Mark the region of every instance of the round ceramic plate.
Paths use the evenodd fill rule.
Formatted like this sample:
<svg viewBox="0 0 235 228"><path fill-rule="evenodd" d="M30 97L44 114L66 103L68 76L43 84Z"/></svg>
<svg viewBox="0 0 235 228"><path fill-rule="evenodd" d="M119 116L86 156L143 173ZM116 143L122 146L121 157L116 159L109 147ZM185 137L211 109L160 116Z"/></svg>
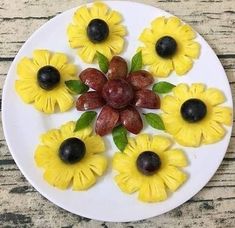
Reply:
<svg viewBox="0 0 235 228"><path fill-rule="evenodd" d="M22 56L31 56L34 49L48 49L52 51L60 51L68 54L71 58L78 66L80 70L90 66L85 64L76 56L76 52L69 47L66 35L66 29L71 20L76 9L71 9L61 14L48 22L32 35L20 50L10 68L5 84L3 94L3 124L5 136L10 150L16 163L29 182L45 197L60 207L73 213L86 217L98 220L109 221L131 221L143 219L159 215L173 209L182 204L196 194L199 190L203 188L217 170L225 154L229 141L231 133L231 128L227 129L226 137L218 143L197 148L183 148L188 157L190 164L185 170L189 175L188 181L177 191L171 195L166 201L158 203L143 203L137 200L136 195L129 195L122 193L113 180L114 173L111 170L111 164L107 173L100 179L96 185L86 191L80 192L73 191L69 189L65 191L59 190L47 184L43 179L43 174L42 170L36 167L34 161L34 152L35 148L39 142L39 135L68 121L77 119L82 114L74 109L65 113L59 113L51 115L46 115L35 110L32 105L28 105L24 104L14 90L14 83L17 77L16 72L16 66ZM226 105L232 107L232 98L228 81L221 64L213 51L202 37L198 35L197 40L201 45L201 53L200 58L196 60L192 70L186 75L182 77L178 77L174 73L166 80L175 84L182 82L190 83L197 82L202 82L206 84L210 87L216 87L224 91L227 98ZM170 14L151 6L132 2L122 1L106 2L112 8L122 13L124 20L123 24L128 28L127 44L122 56L127 59L131 58L140 44L138 38L143 29L150 26L150 22L157 17ZM112 140L111 136L104 137L108 147L107 153L110 158L117 150ZM163 133L150 127L146 127L143 131L152 134ZM176 145L174 146L181 148L183 146Z"/></svg>

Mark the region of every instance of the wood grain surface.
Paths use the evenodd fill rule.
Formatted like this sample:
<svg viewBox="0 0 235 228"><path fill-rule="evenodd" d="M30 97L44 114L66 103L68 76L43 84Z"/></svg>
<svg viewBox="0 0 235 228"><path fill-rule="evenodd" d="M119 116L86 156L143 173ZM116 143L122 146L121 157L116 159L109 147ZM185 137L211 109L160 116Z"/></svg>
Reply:
<svg viewBox="0 0 235 228"><path fill-rule="evenodd" d="M110 223L95 221L72 214L54 205L39 194L25 179L17 167L9 152L8 148L6 144L1 125L0 130L0 227L62 227L66 228L75 227L94 228L98 227L111 228L137 228L144 227L148 228L167 227L167 228L182 227L188 228L195 227L235 227L235 132L234 128L228 151L219 169L211 180L200 192L187 202L173 211L157 217L150 219L132 223ZM235 95L235 0L229 0L150 0L142 1L143 2L156 6L173 14L179 17L192 26L204 37L216 52L226 71L234 98ZM33 32L50 19L61 12L89 1L67 0L58 0L54 1L44 0L0 0L0 92L2 95L2 87L11 63L22 45Z"/></svg>

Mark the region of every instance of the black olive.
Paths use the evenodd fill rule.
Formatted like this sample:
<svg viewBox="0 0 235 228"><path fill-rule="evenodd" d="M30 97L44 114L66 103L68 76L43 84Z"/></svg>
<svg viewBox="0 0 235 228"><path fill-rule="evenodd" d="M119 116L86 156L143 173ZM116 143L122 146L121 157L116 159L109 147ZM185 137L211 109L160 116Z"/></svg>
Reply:
<svg viewBox="0 0 235 228"><path fill-rule="evenodd" d="M86 148L84 142L77 138L73 137L65 140L64 140L60 146L59 151L59 155L62 161L63 161L66 163L73 164L80 161L84 157L86 152Z"/></svg>
<svg viewBox="0 0 235 228"><path fill-rule="evenodd" d="M157 41L155 47L157 54L163 58L167 58L172 57L175 53L177 48L177 44L174 38L173 38L169 36L165 36L161 38Z"/></svg>
<svg viewBox="0 0 235 228"><path fill-rule="evenodd" d="M40 87L46 90L51 90L57 86L59 84L60 80L60 74L58 70L55 67L48 65L39 69L38 73L37 74L37 80Z"/></svg>
<svg viewBox="0 0 235 228"><path fill-rule="evenodd" d="M155 153L151 151L143 151L138 157L136 161L137 167L139 171L145 175L151 175L155 174L158 169L159 171L159 169L161 165L161 161L159 156Z"/></svg>
<svg viewBox="0 0 235 228"><path fill-rule="evenodd" d="M109 34L109 28L106 22L100 19L92 19L88 25L87 29L87 33L88 37L93 43L99 43L107 39L107 38Z"/></svg>
<svg viewBox="0 0 235 228"><path fill-rule="evenodd" d="M181 107L181 114L184 120L185 120L188 122L193 123L197 122L201 120L206 116L207 112L207 108L204 102L199 99L192 98L194 99L190 99L184 102Z"/></svg>

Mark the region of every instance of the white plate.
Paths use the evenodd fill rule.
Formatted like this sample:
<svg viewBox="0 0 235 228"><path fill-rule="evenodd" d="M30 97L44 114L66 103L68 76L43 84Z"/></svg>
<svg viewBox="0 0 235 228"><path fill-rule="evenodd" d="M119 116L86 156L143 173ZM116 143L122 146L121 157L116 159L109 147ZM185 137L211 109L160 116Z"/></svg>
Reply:
<svg viewBox="0 0 235 228"><path fill-rule="evenodd" d="M14 159L21 171L31 184L45 197L62 208L76 214L93 219L107 221L131 221L143 219L159 215L177 207L182 204L196 194L199 190L203 188L217 170L225 154L229 141L231 133L231 128L229 128L225 138L218 143L198 148L184 148L191 164L184 170L191 176L188 180L178 191L173 194L164 202L150 204L139 202L135 195L129 195L122 193L114 183L110 166L106 175L93 187L87 191L83 192L74 192L70 190L62 191L52 187L43 180L43 171L35 166L33 157L35 148L39 142L39 135L44 132L52 128L56 128L68 121L77 119L81 113L77 112L75 108L71 111L62 114L46 115L38 112L30 105L24 104L17 95L14 90L14 83L16 79L16 66L18 61L24 56L31 56L34 49L41 48L64 52L68 54L82 70L89 66L85 64L76 56L75 50L70 49L67 41L66 32L66 28L71 21L73 14L76 9L71 9L63 13L49 21L33 34L20 50L11 66L4 86L2 106L3 106L2 116L4 132L9 148ZM206 84L210 87L216 87L221 89L225 94L227 98L227 105L232 107L232 98L228 80L220 62L213 51L202 37L199 34L197 40L201 45L201 54L199 60L195 61L193 68L185 77L179 77L173 74L166 80L176 84L180 82L192 83L193 82L202 82ZM127 27L129 34L127 37L127 46L122 56L128 59L132 57L139 45L138 38L143 29L150 26L150 22L157 17L164 15L168 16L171 15L159 9L146 5L132 2L120 1L106 2L111 8L117 10L122 13L124 20L123 24ZM110 146L107 152L110 158L117 149L113 144L110 136L104 138ZM144 131L153 134L162 133L149 127Z"/></svg>

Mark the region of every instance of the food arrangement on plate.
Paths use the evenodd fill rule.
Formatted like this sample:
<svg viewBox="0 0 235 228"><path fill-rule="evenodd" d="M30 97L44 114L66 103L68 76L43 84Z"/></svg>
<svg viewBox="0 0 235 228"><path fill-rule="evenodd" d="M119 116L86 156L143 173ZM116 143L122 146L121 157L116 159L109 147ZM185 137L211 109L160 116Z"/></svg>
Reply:
<svg viewBox="0 0 235 228"><path fill-rule="evenodd" d="M109 8L106 4L98 2L89 7L85 6L79 8L75 13L67 29L68 42L71 48L76 49L78 58L87 63L94 64L97 60L100 70L93 67L82 69L69 61L66 53L53 52L49 50L34 50L32 58L25 57L20 60L17 66L17 72L18 78L15 83L15 88L17 93L25 103L32 104L38 111L55 116L59 112L67 112L76 107L80 116L79 120L65 123L58 129L52 129L41 135L41 140L35 151L35 161L37 166L44 169L44 179L51 185L61 189L86 190L94 186L101 176L105 177L108 163L112 163L112 171L116 174L113 181L124 193L131 194L138 191L138 200L145 202L155 202L167 200L168 192L177 191L190 176L182 169L190 164L187 159L187 147L198 147L218 142L225 136L226 130L222 125L231 126L232 122L232 109L222 105L227 100L222 91L199 82L190 84L182 83L175 84L165 81L156 81L161 77L170 77L173 71L179 76L186 75L193 67L194 61L200 58L200 45L195 39L197 35L189 25L185 24L175 17L158 17L150 23L150 27L140 31L141 46L137 47L132 59L125 59L121 56L125 50L125 37L129 30L122 21L122 13ZM105 153L106 147L104 138L111 134L117 149L113 154L112 162L108 160ZM149 125L156 130L156 135L145 132L145 125ZM178 148L172 145L178 143ZM166 134L159 134L159 130Z"/></svg>

